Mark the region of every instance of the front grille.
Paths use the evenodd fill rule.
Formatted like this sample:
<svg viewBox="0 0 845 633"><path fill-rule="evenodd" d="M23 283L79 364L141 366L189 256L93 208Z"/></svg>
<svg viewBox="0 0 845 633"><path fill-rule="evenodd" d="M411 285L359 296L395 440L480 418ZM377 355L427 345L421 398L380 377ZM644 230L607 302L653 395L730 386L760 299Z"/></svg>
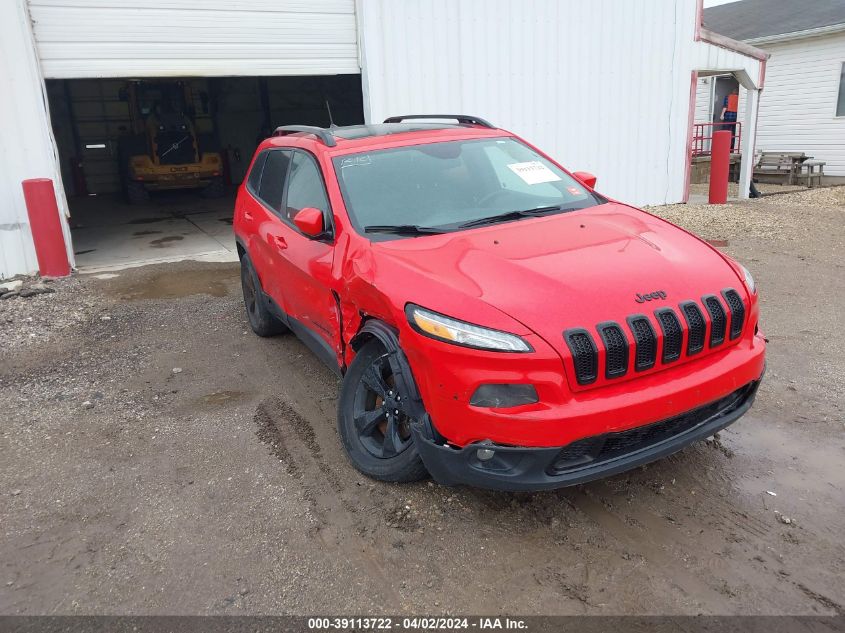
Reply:
<svg viewBox="0 0 845 633"><path fill-rule="evenodd" d="M680 322L674 311L670 308L666 308L655 312L663 334L663 344L662 363L668 363L677 360L681 355L683 339L683 334Z"/></svg>
<svg viewBox="0 0 845 633"><path fill-rule="evenodd" d="M738 293L732 289L728 289L721 292L731 313L730 326L730 339L733 340L739 337L743 328L745 316L745 307Z"/></svg>
<svg viewBox="0 0 845 633"><path fill-rule="evenodd" d="M702 298L704 304L710 317L711 324L710 343L710 347L716 347L724 342L727 322L726 314L719 299L711 294Z"/></svg>
<svg viewBox="0 0 845 633"><path fill-rule="evenodd" d="M635 370L640 371L653 367L656 359L657 341L655 333L648 318L642 315L636 315L628 318L628 323L634 337L635 345Z"/></svg>
<svg viewBox="0 0 845 633"><path fill-rule="evenodd" d="M597 328L604 344L606 350L605 367L605 374L607 378L613 378L621 376L627 372L628 362L628 343L626 338L619 325L615 323L600 324Z"/></svg>
<svg viewBox="0 0 845 633"><path fill-rule="evenodd" d="M589 384L596 380L598 372L598 355L596 346L591 336L586 330L580 329L574 329L565 331L564 337L572 354L575 370L577 382L582 385Z"/></svg>
<svg viewBox="0 0 845 633"><path fill-rule="evenodd" d="M739 337L742 332L747 311L739 293L728 287L719 294L702 295L701 301L687 300L679 303L678 308L660 307L652 313L658 327L654 326L651 315L635 314L628 316L622 325L615 321L607 321L596 324L595 329L575 328L566 330L563 335L571 352L575 370L575 377L579 385L589 385L597 381L600 375L609 380L626 376L631 362L636 373L656 367L659 352L661 367L702 352L706 347L713 349ZM600 354L596 344L604 346L604 353Z"/></svg>
<svg viewBox="0 0 845 633"><path fill-rule="evenodd" d="M702 314L696 303L690 301L681 304L681 308L688 326L688 331L687 354L692 355L698 353L703 349L705 340L706 325Z"/></svg>
<svg viewBox="0 0 845 633"><path fill-rule="evenodd" d="M751 383L725 397L704 406L662 421L616 433L610 433L579 440L562 448L550 469L550 474L559 474L589 464L590 466L654 446L688 432L703 424L716 415L729 413L742 405L754 390L756 383Z"/></svg>

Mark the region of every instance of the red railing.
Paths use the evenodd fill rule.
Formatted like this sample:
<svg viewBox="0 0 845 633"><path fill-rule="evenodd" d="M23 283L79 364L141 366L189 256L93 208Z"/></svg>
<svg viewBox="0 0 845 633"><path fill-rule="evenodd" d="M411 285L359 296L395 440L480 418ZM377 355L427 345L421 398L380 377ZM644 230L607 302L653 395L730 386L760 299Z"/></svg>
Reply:
<svg viewBox="0 0 845 633"><path fill-rule="evenodd" d="M713 132L722 130L733 131L734 135L732 146L732 153L739 153L741 146L742 124L739 122L719 122L715 123L694 123L692 142L692 156L709 156Z"/></svg>

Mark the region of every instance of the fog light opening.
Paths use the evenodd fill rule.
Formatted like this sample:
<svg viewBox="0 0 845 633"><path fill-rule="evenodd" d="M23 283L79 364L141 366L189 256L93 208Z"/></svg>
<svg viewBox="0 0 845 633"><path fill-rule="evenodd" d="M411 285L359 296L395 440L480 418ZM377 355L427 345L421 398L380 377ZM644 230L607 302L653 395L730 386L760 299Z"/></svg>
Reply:
<svg viewBox="0 0 845 633"><path fill-rule="evenodd" d="M478 460L482 462L491 460L495 455L495 450L486 448L476 450L476 456Z"/></svg>
<svg viewBox="0 0 845 633"><path fill-rule="evenodd" d="M508 408L537 403L539 400L537 392L534 386L530 384L503 384L490 383L480 385L473 394L470 401L471 406L491 408Z"/></svg>

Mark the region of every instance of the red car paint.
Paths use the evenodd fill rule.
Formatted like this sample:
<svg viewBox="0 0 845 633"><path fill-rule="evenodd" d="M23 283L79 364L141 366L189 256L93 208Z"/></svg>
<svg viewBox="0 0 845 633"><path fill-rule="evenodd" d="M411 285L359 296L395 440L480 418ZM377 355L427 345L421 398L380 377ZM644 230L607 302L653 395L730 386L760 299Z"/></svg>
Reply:
<svg viewBox="0 0 845 633"><path fill-rule="evenodd" d="M304 133L265 140L255 154L270 147L303 149L313 156L321 169L333 216L333 242L314 240L279 220L240 185L233 224L238 242L250 255L263 288L284 311L330 347L342 372L355 355L350 343L366 319L377 318L395 327L432 423L451 445L460 447L477 440L524 447L559 447L577 439L652 423L712 402L761 377L764 369L765 341L758 329L757 295L748 291L739 265L693 235L646 212L615 201L570 213L526 219L446 234L378 242L356 232L347 213L331 159L358 152L465 139L514 137L507 131L477 127L455 127L337 141L333 148ZM630 354L627 374L610 380L602 372L592 384L579 385L575 379L572 356L561 333L570 328L588 328L598 343L595 325L608 320L623 324L632 313L646 315L656 332L661 332L653 311L667 306L677 311L680 302L718 293L727 287L737 290L745 306L745 323L740 337L668 364L661 362L660 336L654 368L634 372L634 354ZM534 352L515 354L471 349L428 338L412 329L404 313L409 302L460 320L522 336ZM469 405L472 393L482 383L529 383L535 385L540 402L507 409L493 409ZM631 349L635 343L628 327L622 327ZM599 367L603 366L604 347L598 345ZM681 319L685 349L688 328Z"/></svg>

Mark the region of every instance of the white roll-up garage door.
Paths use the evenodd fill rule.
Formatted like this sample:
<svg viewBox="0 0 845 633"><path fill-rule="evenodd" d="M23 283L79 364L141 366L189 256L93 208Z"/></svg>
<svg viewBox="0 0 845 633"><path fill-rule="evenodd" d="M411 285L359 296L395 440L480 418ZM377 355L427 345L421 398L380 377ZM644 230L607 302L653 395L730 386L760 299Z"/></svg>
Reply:
<svg viewBox="0 0 845 633"><path fill-rule="evenodd" d="M359 72L354 0L30 0L29 5L38 52L45 78L286 75L321 75Z"/></svg>

